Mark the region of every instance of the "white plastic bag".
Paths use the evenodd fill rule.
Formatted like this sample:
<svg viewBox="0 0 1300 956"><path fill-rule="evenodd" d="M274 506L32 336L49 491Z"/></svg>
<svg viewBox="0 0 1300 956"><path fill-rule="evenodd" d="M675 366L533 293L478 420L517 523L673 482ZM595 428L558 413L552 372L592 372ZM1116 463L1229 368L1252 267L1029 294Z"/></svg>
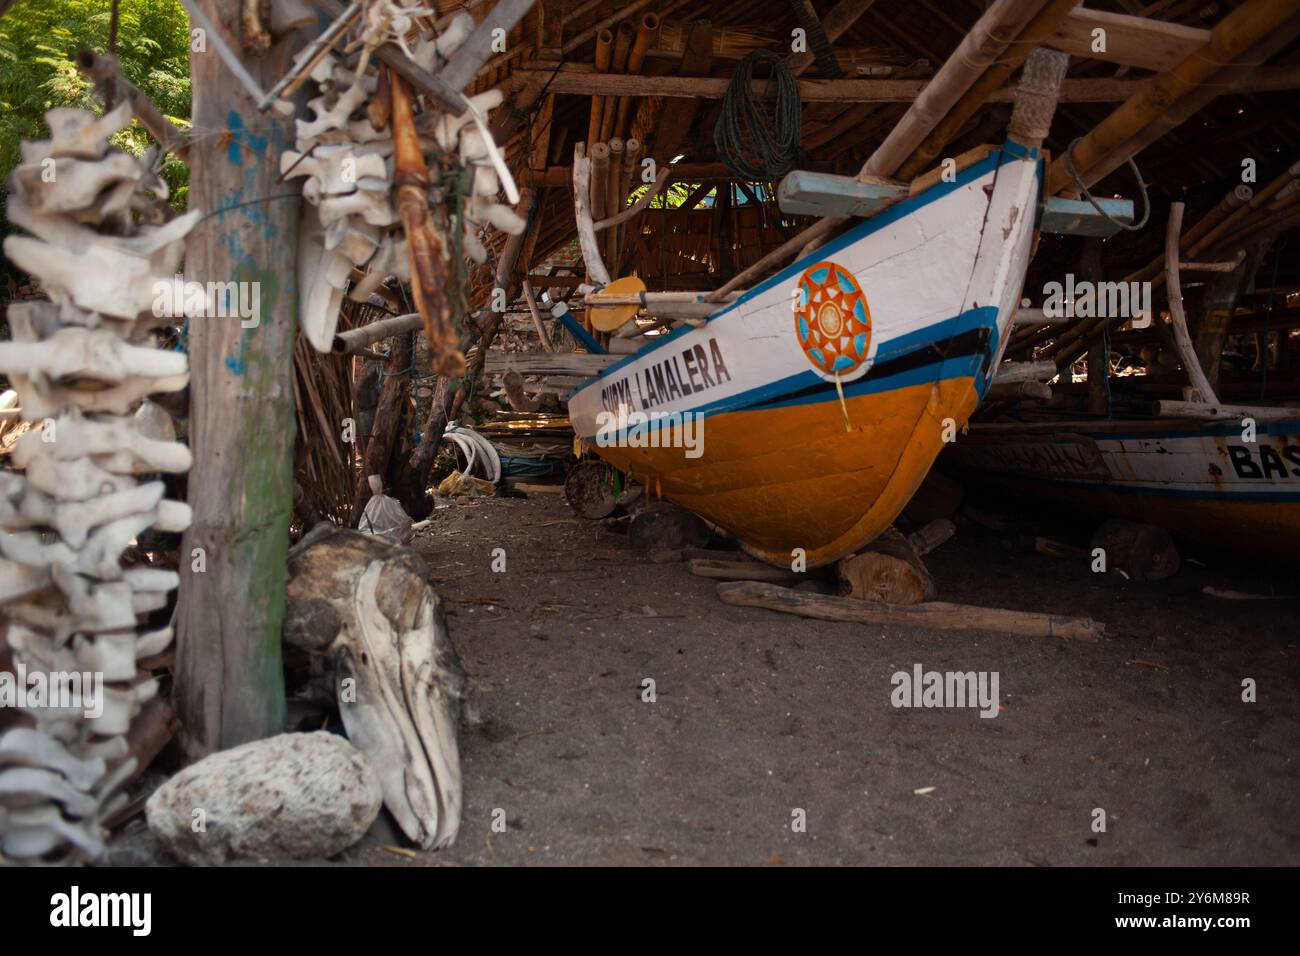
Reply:
<svg viewBox="0 0 1300 956"><path fill-rule="evenodd" d="M387 538L396 543L405 543L411 539L413 519L406 513L397 499L382 494L382 483L379 475L370 475L367 481L373 495L365 506L359 525L359 531Z"/></svg>

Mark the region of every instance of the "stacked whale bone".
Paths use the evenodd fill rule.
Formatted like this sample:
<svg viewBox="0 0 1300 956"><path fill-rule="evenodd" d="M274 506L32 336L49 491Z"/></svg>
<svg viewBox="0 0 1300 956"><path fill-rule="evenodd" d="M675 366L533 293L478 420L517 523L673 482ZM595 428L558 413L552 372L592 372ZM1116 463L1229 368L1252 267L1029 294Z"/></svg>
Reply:
<svg viewBox="0 0 1300 956"><path fill-rule="evenodd" d="M131 120L127 103L102 118L76 108L47 111L50 140L22 143L22 161L9 179L8 217L33 235L5 239L4 254L38 280L51 300L15 303L7 310L13 341L0 342L0 372L8 376L32 427L14 447L13 461L25 474L0 473L0 605L18 679L25 674L25 723L0 735L0 861L80 861L103 852L103 822L127 801L114 791L137 770L125 736L142 705L157 693L155 680L137 681L137 661L162 652L172 639L171 628L138 633L137 616L165 607L179 577L173 570L121 566L121 554L145 529L178 533L191 522L190 507L164 498L163 481L136 477L187 471L191 452L172 438L170 418L144 396L187 386L187 357L152 346L152 331L167 318L154 315L155 285L171 282L184 254L183 238L200 218L196 211L163 223L167 186L143 163L109 145L108 138ZM36 697L34 674L50 689L72 674L81 675L81 699Z"/></svg>
<svg viewBox="0 0 1300 956"><path fill-rule="evenodd" d="M354 267L368 272L349 294L362 301L389 275L409 283L411 274L407 243L392 195L395 143L391 118L367 107L378 86L375 76L366 76L367 52L386 38L364 34L354 45L366 44L357 72L342 65L336 54L327 54L310 72L320 94L308 102L316 118L296 121L296 149L283 152L280 171L285 178L304 177L303 194L309 205L304 211L297 268L300 293L300 325L311 344L321 352L331 348L340 305ZM488 257L478 232L487 224L513 235L523 231L526 221L497 199L503 188L510 202L518 202L518 193L497 147L481 119L503 101L502 91L493 89L468 99L468 107L459 117L428 110L417 119L421 150L430 158L455 156L461 166L473 169L471 194L462 211L462 244L467 255L480 264ZM475 28L473 18L462 12L437 36L399 45L416 64L432 73L447 60Z"/></svg>

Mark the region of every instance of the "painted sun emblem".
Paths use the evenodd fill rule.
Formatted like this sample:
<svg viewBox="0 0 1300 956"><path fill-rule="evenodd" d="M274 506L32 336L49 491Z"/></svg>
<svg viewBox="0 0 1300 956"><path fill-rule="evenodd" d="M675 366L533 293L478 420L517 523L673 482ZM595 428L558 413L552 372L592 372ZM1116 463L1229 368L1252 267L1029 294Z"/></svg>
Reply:
<svg viewBox="0 0 1300 956"><path fill-rule="evenodd" d="M805 270L799 280L794 302L795 327L799 342L810 363L826 377L850 378L866 370L873 351L871 318L865 297L853 276L844 268L830 261L822 261Z"/></svg>

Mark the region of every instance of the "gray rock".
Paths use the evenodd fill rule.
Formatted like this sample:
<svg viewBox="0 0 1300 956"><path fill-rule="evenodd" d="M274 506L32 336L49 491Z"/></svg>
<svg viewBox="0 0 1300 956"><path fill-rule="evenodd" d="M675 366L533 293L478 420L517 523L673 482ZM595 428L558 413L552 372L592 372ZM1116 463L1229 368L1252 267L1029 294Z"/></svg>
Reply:
<svg viewBox="0 0 1300 956"><path fill-rule="evenodd" d="M333 856L360 840L375 819L383 800L379 778L366 756L344 738L325 732L284 734L215 753L187 767L154 792L145 806L150 830L177 858L192 865L221 864L232 858L293 859Z"/></svg>

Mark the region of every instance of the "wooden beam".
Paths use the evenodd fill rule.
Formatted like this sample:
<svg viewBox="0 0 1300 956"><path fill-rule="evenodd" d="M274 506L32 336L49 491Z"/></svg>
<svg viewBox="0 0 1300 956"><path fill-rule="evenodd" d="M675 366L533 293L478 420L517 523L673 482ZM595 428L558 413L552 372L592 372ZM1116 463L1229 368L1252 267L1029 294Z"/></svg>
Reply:
<svg viewBox="0 0 1300 956"><path fill-rule="evenodd" d="M1080 8L1074 10L1046 41L1047 45L1079 57L1100 60L1160 72L1169 71L1209 42L1210 31L1175 23L1116 13ZM1100 36L1093 35L1096 30L1104 31ZM1104 48L1099 51L1094 48L1104 44Z"/></svg>
<svg viewBox="0 0 1300 956"><path fill-rule="evenodd" d="M555 74L548 92L585 96L656 96L691 99L722 99L730 83L730 78L596 74L579 64L567 64ZM912 103L930 81L922 79L847 79L841 80L799 79L799 93L804 102L873 103ZM1106 78L1065 79L1060 96L1061 102L1117 102L1127 99L1142 85L1141 81ZM511 77L516 84L545 83L551 72L521 67ZM1289 72L1270 81L1265 72L1253 89L1291 89L1296 80ZM1015 88L1007 87L991 93L988 102L1014 103ZM761 98L767 84L767 80L754 80L754 95Z"/></svg>

